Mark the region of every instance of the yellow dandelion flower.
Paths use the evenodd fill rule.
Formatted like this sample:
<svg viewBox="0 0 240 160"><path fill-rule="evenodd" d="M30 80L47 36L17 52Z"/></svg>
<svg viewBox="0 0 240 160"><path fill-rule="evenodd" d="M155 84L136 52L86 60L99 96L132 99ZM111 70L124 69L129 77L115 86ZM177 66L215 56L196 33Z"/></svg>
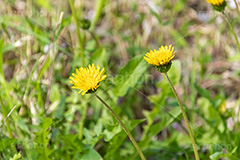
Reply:
<svg viewBox="0 0 240 160"><path fill-rule="evenodd" d="M206 0L207 2L211 4L216 11L223 12L226 6L226 1L224 0Z"/></svg>
<svg viewBox="0 0 240 160"><path fill-rule="evenodd" d="M145 54L144 58L148 63L153 65L156 66L157 70L162 73L166 73L170 68L172 63L171 62L175 55L174 46L170 45L168 46L162 46L158 49L160 50L149 50L151 51Z"/></svg>
<svg viewBox="0 0 240 160"><path fill-rule="evenodd" d="M72 88L81 90L77 93L80 94L80 93L83 95L88 92L93 92L97 90L97 89L100 85L99 83L106 78L106 75L103 75L105 70L103 67L101 71L100 68L100 67L97 63L97 69L93 63L92 66L90 65L87 67L81 67L78 69L76 69L76 74L74 73L72 73L72 77L69 77L70 81L68 81L74 85L74 86L70 87Z"/></svg>
<svg viewBox="0 0 240 160"><path fill-rule="evenodd" d="M146 53L144 58L148 63L153 65L156 66L160 66L165 65L171 61L171 60L175 55L174 47L171 45L167 46L162 46L158 49L160 50L150 50L150 52Z"/></svg>
<svg viewBox="0 0 240 160"><path fill-rule="evenodd" d="M219 6L223 4L225 0L206 0L207 2L213 5L218 6Z"/></svg>

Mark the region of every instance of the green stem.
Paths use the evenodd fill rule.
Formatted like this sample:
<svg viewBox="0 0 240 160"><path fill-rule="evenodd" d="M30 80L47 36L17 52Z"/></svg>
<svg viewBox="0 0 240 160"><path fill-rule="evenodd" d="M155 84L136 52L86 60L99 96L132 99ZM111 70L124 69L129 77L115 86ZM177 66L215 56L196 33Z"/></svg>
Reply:
<svg viewBox="0 0 240 160"><path fill-rule="evenodd" d="M196 69L197 63L197 59L200 57L196 56L193 56L192 68L191 73L191 79L190 83L191 89L191 93L190 97L192 106L194 106L196 99L196 91L194 85L196 81L196 73L197 73ZM195 120L195 116L193 113L191 116L191 122L194 122Z"/></svg>
<svg viewBox="0 0 240 160"><path fill-rule="evenodd" d="M165 75L169 83L176 98L181 109L182 113L183 116L188 130L190 138L192 142L193 150L194 150L195 158L197 160L199 160L199 157L198 152L196 146L196 145L192 131L190 127L190 125L186 114L181 102L177 93L174 87L167 74L166 72Z"/></svg>
<svg viewBox="0 0 240 160"><path fill-rule="evenodd" d="M0 97L0 101L2 110L4 117L5 120L6 118L7 131L8 129L9 137L12 138L13 138L12 131L10 125L9 119L7 117L7 113L6 108L3 103L2 98L3 97Z"/></svg>
<svg viewBox="0 0 240 160"><path fill-rule="evenodd" d="M93 20L92 19L91 30L93 31L101 15L102 11L103 8L106 0L95 0L94 12L95 12Z"/></svg>
<svg viewBox="0 0 240 160"><path fill-rule="evenodd" d="M78 136L80 140L82 140L83 136L83 130L86 117L87 113L87 105L84 105L82 109L82 114L80 124L79 131L80 129L79 134Z"/></svg>
<svg viewBox="0 0 240 160"><path fill-rule="evenodd" d="M135 147L138 153L142 160L146 160L141 150L133 137L124 124L116 114L108 105L105 101L100 98L97 94L94 94L107 108L117 120L124 130Z"/></svg>
<svg viewBox="0 0 240 160"><path fill-rule="evenodd" d="M79 23L78 18L77 18L75 9L74 5L73 0L69 0L69 3L71 8L72 14L76 24L77 35L78 37L80 49L80 54L82 61L82 66L85 66L84 55L84 45L81 37Z"/></svg>
<svg viewBox="0 0 240 160"><path fill-rule="evenodd" d="M233 27L228 17L225 13L226 12L222 12L222 13L224 16L232 32L234 36L234 38L236 42L237 47L240 54L240 45L237 35L234 31Z"/></svg>
<svg viewBox="0 0 240 160"><path fill-rule="evenodd" d="M236 0L234 0L238 13L240 16L240 10L238 4Z"/></svg>

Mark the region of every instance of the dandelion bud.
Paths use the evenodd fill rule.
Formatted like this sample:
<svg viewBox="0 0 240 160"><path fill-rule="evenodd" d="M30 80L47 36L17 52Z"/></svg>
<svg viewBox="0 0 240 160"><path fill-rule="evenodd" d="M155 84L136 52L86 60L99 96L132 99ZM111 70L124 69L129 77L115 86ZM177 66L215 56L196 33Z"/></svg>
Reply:
<svg viewBox="0 0 240 160"><path fill-rule="evenodd" d="M91 22L87 19L83 19L81 20L80 21L80 27L85 30L88 30L90 28L91 24Z"/></svg>

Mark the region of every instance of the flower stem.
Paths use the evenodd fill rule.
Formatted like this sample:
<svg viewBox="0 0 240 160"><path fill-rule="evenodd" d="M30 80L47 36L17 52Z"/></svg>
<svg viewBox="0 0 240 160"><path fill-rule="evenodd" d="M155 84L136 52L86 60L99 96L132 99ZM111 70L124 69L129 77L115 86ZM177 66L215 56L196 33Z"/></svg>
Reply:
<svg viewBox="0 0 240 160"><path fill-rule="evenodd" d="M225 13L226 12L222 12L222 13L224 16L232 32L234 36L234 38L236 42L237 47L240 54L240 45L237 35L234 30L232 25L228 17Z"/></svg>
<svg viewBox="0 0 240 160"><path fill-rule="evenodd" d="M82 66L85 66L84 55L84 46L83 41L81 37L79 25L79 21L77 17L75 8L74 4L74 0L69 0L70 8L71 6L72 15L75 21L76 25L76 29L79 42L80 50L80 54L82 61Z"/></svg>
<svg viewBox="0 0 240 160"><path fill-rule="evenodd" d="M108 105L105 101L100 98L97 94L94 94L107 108L117 120L124 130L135 147L138 153L142 160L146 160L141 150L133 137L124 124L116 114Z"/></svg>
<svg viewBox="0 0 240 160"><path fill-rule="evenodd" d="M182 113L183 116L188 130L190 138L192 142L193 150L194 150L195 158L197 160L199 160L199 157L198 152L196 146L196 145L192 131L190 127L190 125L186 114L181 102L177 93L174 87L167 74L166 72L165 75L169 83L176 98L181 109Z"/></svg>
<svg viewBox="0 0 240 160"><path fill-rule="evenodd" d="M238 4L236 0L234 0L237 10L240 16L240 10Z"/></svg>

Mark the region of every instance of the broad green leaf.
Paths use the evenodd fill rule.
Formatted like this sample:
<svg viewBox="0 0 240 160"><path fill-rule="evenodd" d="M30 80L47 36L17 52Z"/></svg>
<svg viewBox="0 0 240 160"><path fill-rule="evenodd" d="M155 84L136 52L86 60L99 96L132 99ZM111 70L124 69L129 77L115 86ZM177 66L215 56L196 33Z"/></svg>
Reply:
<svg viewBox="0 0 240 160"><path fill-rule="evenodd" d="M138 56L129 61L126 65L126 66L121 69L120 70L118 74L114 79L114 84L116 85L113 91L117 96L121 96L120 97L125 95L130 87L134 87L138 82L138 81L142 75L143 75L147 68L148 64L144 61L143 56Z"/></svg>

